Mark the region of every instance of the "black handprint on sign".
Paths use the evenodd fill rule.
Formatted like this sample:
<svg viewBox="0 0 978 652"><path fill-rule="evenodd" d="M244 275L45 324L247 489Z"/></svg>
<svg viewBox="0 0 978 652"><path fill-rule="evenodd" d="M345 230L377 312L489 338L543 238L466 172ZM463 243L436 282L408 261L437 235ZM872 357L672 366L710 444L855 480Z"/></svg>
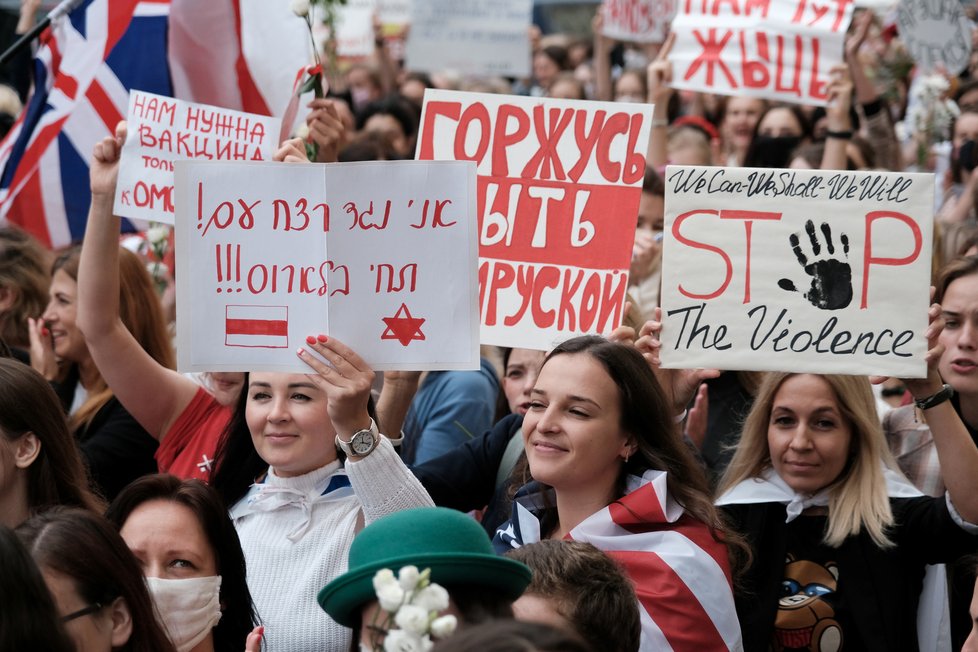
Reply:
<svg viewBox="0 0 978 652"><path fill-rule="evenodd" d="M814 306L823 310L837 310L845 308L850 304L853 295L852 288L851 268L848 262L849 240L845 233L840 234L843 260L836 258L830 228L827 223L822 223L820 229L824 238L826 254L821 256L822 247L818 239L813 221L809 219L804 226L811 243L813 258L812 263L802 250L798 233L792 234L789 240L796 257L807 275L811 277L810 289L803 296ZM792 280L784 278L777 282L780 288L790 291L799 291Z"/></svg>

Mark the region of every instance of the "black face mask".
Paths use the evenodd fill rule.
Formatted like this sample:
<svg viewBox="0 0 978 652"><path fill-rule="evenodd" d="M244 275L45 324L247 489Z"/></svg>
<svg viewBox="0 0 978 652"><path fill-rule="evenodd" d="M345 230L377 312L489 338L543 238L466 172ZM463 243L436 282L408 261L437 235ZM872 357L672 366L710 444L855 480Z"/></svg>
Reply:
<svg viewBox="0 0 978 652"><path fill-rule="evenodd" d="M978 143L972 140L967 140L959 148L957 154L957 160L961 169L971 172L978 166Z"/></svg>
<svg viewBox="0 0 978 652"><path fill-rule="evenodd" d="M790 163L790 157L792 153L801 143L801 137L793 136L766 136L756 135L752 141L745 160L745 167L778 168L786 168Z"/></svg>

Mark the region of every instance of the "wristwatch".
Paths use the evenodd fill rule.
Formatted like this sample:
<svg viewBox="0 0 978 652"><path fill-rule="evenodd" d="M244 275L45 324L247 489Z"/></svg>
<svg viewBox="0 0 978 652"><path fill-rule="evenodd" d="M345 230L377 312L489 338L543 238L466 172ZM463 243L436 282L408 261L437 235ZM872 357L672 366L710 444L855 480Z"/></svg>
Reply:
<svg viewBox="0 0 978 652"><path fill-rule="evenodd" d="M915 399L914 403L917 408L921 410L926 410L951 399L954 395L954 389L950 385L945 383L941 389L933 395L919 399Z"/></svg>
<svg viewBox="0 0 978 652"><path fill-rule="evenodd" d="M336 446L348 456L352 456L363 457L369 454L378 446L381 436L373 419L371 417L369 428L358 431L354 434L349 442L343 441L337 433L336 438Z"/></svg>

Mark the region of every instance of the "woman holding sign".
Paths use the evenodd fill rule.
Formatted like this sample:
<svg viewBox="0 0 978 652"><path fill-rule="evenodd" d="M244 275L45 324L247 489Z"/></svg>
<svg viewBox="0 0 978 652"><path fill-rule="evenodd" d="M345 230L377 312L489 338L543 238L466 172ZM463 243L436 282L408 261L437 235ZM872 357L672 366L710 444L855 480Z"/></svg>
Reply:
<svg viewBox="0 0 978 652"><path fill-rule="evenodd" d="M710 499L706 478L679 436L672 410L648 365L633 347L592 336L577 337L558 346L545 361L532 392L522 431L530 482L517 492L511 521L500 528L494 542L498 553L543 539L570 539L592 543L621 562L635 585L641 608L643 649L710 650L740 649L740 633L734 610L727 542L737 541L725 529Z"/></svg>
<svg viewBox="0 0 978 652"><path fill-rule="evenodd" d="M750 541L754 559L736 598L746 649L777 648L891 650L933 649L940 636L940 618L945 605L942 570L925 580L925 565L949 562L978 546L978 452L952 407L936 366L943 346L935 342L941 328L933 323L928 332L933 347L928 352L929 376L903 380L931 423L948 486L946 497L924 497L895 470L879 425L870 385L865 377L782 373L769 373L747 418L738 448L721 482L718 503ZM940 305L930 308L932 321L940 315Z"/></svg>

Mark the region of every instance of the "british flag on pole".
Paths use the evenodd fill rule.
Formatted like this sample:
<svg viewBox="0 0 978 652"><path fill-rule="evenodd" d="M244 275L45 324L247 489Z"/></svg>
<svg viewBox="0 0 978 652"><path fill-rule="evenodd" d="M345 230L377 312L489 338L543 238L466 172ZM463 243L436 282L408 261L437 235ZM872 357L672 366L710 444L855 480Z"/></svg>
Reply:
<svg viewBox="0 0 978 652"><path fill-rule="evenodd" d="M170 0L83 0L66 18L56 22L40 36L34 62L34 91L24 111L0 146L0 223L17 224L51 246L61 246L82 238L89 205L88 161L95 143L114 132L115 125L126 116L129 89L134 88L163 95L172 95L167 56L167 18Z"/></svg>

